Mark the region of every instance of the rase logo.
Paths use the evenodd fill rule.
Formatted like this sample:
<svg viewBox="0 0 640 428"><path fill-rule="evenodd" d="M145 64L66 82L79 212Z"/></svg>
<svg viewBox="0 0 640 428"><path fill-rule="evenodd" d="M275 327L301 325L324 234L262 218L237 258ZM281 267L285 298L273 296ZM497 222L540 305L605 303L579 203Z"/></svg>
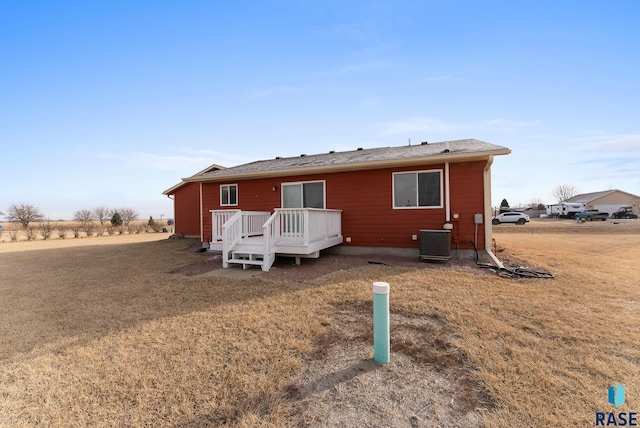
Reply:
<svg viewBox="0 0 640 428"><path fill-rule="evenodd" d="M596 426L638 426L638 417L637 412L620 412L616 414L615 412L596 412ZM617 382L616 384L609 387L607 391L608 402L617 408L621 406L625 403L625 388Z"/></svg>
<svg viewBox="0 0 640 428"><path fill-rule="evenodd" d="M616 407L620 407L625 401L625 390L623 386L618 383L615 384L617 385L613 385L608 388L608 402Z"/></svg>

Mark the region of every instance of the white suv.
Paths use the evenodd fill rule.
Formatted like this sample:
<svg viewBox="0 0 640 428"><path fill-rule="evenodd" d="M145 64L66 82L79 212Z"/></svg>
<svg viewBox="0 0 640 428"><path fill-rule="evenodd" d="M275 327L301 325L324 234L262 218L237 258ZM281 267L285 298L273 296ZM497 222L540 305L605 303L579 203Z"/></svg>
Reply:
<svg viewBox="0 0 640 428"><path fill-rule="evenodd" d="M514 223L519 225L523 225L530 221L530 217L526 214L518 212L505 212L500 214L492 219L492 224L497 225L503 223Z"/></svg>

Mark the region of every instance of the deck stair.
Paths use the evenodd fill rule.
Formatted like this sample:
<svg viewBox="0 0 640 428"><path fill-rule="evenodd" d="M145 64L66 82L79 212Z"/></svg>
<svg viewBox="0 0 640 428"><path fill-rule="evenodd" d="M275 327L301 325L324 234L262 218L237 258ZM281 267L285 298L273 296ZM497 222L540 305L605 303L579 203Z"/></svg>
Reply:
<svg viewBox="0 0 640 428"><path fill-rule="evenodd" d="M227 263L242 265L243 269L247 269L252 266L258 266L262 267L264 264L264 250L263 245L257 245L256 242L259 239L253 238L248 239L254 243L240 241L230 252L231 255Z"/></svg>

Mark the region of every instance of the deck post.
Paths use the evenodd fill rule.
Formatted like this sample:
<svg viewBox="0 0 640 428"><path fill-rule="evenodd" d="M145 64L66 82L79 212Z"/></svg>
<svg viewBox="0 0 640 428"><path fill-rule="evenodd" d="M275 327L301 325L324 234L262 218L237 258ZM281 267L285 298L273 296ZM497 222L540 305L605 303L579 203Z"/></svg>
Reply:
<svg viewBox="0 0 640 428"><path fill-rule="evenodd" d="M385 282L373 282L373 331L374 353L374 362L381 364L389 364L390 360L390 336L389 313L389 284Z"/></svg>

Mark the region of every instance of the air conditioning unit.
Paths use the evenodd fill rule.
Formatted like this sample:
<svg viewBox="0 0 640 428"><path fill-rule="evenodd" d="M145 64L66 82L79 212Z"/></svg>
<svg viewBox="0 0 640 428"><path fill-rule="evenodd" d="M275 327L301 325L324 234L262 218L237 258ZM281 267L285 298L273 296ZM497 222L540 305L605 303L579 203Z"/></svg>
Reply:
<svg viewBox="0 0 640 428"><path fill-rule="evenodd" d="M448 261L451 257L450 253L451 247L451 235L450 230L420 230L420 258L423 260L427 260Z"/></svg>

